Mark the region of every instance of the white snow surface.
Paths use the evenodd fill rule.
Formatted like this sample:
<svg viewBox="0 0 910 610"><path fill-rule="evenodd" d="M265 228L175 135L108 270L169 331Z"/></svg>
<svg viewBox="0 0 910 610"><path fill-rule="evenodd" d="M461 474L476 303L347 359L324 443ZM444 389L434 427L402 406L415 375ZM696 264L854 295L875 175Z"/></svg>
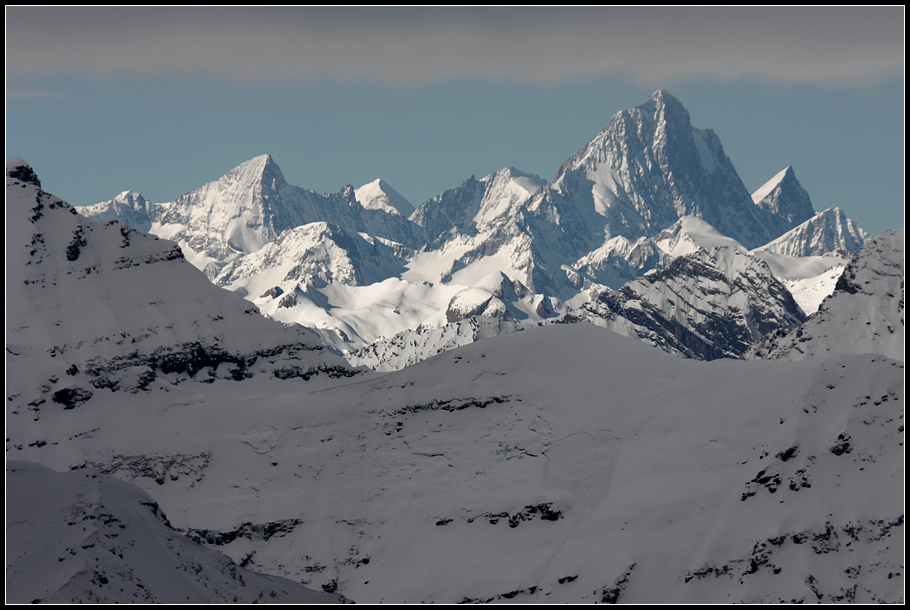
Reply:
<svg viewBox="0 0 910 610"><path fill-rule="evenodd" d="M314 591L288 579L260 574L241 567L220 553L196 543L171 528L155 500L133 484L93 471L56 472L34 462L6 461L7 510L6 515L6 603L166 603L170 604L227 603L339 603L345 601L341 595Z"/></svg>
<svg viewBox="0 0 910 610"><path fill-rule="evenodd" d="M834 292L822 302L817 311L800 327L770 334L750 350L746 357L757 357L796 360L833 354L859 354L868 353L883 354L899 360L904 360L904 341L905 327L904 234L903 230L890 230L867 242L837 280Z"/></svg>
<svg viewBox="0 0 910 610"><path fill-rule="evenodd" d="M799 306L807 316L816 312L824 299L833 293L837 282L846 268L846 264L838 264L827 269L819 275L807 278L787 280L783 281Z"/></svg>
<svg viewBox="0 0 910 610"><path fill-rule="evenodd" d="M684 256L700 249L711 249L721 247L733 247L742 250L746 250L738 241L724 235L703 219L693 216L683 216L676 223L653 238L654 243L664 252L673 257Z"/></svg>
<svg viewBox="0 0 910 610"><path fill-rule="evenodd" d="M381 178L354 190L350 185L329 196L287 184L270 155L256 157L174 202L153 205L133 192L83 210L99 220L115 216L179 243L187 260L219 285L242 294L270 318L310 328L334 348L353 353L376 342L375 351L405 362L411 357L389 350L411 332L439 329L462 315L488 315L523 326L559 317L588 318L587 312L566 312L565 302L583 303L605 286L617 290L648 273L667 269L673 259L722 248L756 248L752 255L768 263L805 311L814 311L831 284L833 261L822 269L809 258L836 250L845 259L860 246L864 233L835 208L816 215L791 166L787 167L750 197L713 130L693 128L686 108L668 92L658 89L641 106L615 114L605 129L561 165L552 184L510 166L479 179L471 177L414 209ZM626 298L628 320L609 313L611 327L664 347L694 331L674 307L675 299L662 297L647 307L671 307L650 320L675 318L682 326L643 329L638 318L641 304ZM502 274L523 287L524 295L489 301L489 311L466 297L485 279ZM711 282L691 277L673 280L696 311L704 290L712 290ZM425 334L415 340L421 354L432 354L437 343ZM704 324L725 324L716 302ZM740 295L748 302L761 287L754 283ZM749 338L768 329L764 324L747 329ZM447 331L440 331L438 345L450 345ZM723 345L708 353L739 353L739 345L732 352ZM790 297L773 291L780 305ZM590 320L602 324L604 310ZM450 306L460 293L458 312Z"/></svg>
<svg viewBox="0 0 910 610"><path fill-rule="evenodd" d="M856 600L901 602L903 594L903 371L900 363L880 356L853 356L797 362L686 361L590 325L576 324L534 329L480 341L388 375L375 375L320 391L303 382L254 379L236 383L217 380L199 389L141 393L127 400L106 391L75 411L48 411L35 423L25 409L8 415L8 453L62 470L87 465L133 481L154 497L176 528L231 533L243 524L298 523L283 534L267 540L240 538L217 548L236 560L251 556L250 567L316 588L337 582L338 592L359 602L405 603L516 600L523 602L699 603Z"/></svg>
<svg viewBox="0 0 910 610"><path fill-rule="evenodd" d="M414 212L414 206L384 180L378 178L372 182L362 186L354 191L355 198L364 208L384 211L391 214L396 214L406 218Z"/></svg>
<svg viewBox="0 0 910 610"><path fill-rule="evenodd" d="M842 208L834 207L821 212L767 244L756 249L755 252L767 252L796 257L821 256L833 252L850 253L854 254L858 252L869 235L853 221L847 218Z"/></svg>
<svg viewBox="0 0 910 610"><path fill-rule="evenodd" d="M851 258L842 251L828 252L821 256L791 256L777 253L759 248L752 251L751 255L767 264L776 278L783 282L806 315L816 312L822 301L833 292L836 283Z"/></svg>

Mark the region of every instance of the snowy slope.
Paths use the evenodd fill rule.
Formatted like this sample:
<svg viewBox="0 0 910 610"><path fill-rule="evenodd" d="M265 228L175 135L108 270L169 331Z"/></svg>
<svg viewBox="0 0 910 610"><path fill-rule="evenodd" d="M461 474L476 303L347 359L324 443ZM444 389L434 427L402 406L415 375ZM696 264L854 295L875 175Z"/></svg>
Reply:
<svg viewBox="0 0 910 610"><path fill-rule="evenodd" d="M444 352L473 343L477 341L521 330L526 326L522 323L514 320L505 320L487 315L476 315L436 327L419 327L413 330L405 330L391 337L375 341L366 346L345 352L345 357L353 366L364 366L377 371L392 371L402 369Z"/></svg>
<svg viewBox="0 0 910 610"><path fill-rule="evenodd" d="M653 241L658 248L671 257L685 256L699 250L726 247L744 249L742 245L734 239L724 235L703 219L693 216L683 216L677 222L654 237Z"/></svg>
<svg viewBox="0 0 910 610"><path fill-rule="evenodd" d="M858 252L869 235L853 221L847 218L842 208L834 207L819 213L767 244L755 250L796 257L819 256L829 253L844 253L854 254Z"/></svg>
<svg viewBox="0 0 910 610"><path fill-rule="evenodd" d="M285 292L293 291L296 286L305 290L307 286L323 287L331 283L355 286L372 284L401 274L411 253L405 246L366 235L350 234L341 227L322 222L316 222L289 229L258 251L226 265L213 279L213 283L254 297L269 289L277 288Z"/></svg>
<svg viewBox="0 0 910 610"><path fill-rule="evenodd" d="M366 209L383 211L387 213L400 215L406 218L414 212L414 206L409 202L385 181L381 179L377 179L372 182L362 186L354 191L355 199Z"/></svg>
<svg viewBox="0 0 910 610"><path fill-rule="evenodd" d="M259 574L237 565L224 555L194 543L172 528L155 500L133 485L92 471L54 472L36 463L8 461L6 474L7 506L6 546L7 552L6 603L278 603L338 603L346 600L338 595L310 590L291 580Z"/></svg>
<svg viewBox="0 0 910 610"><path fill-rule="evenodd" d="M320 392L299 381L292 388L258 377L235 383L219 380L189 392L140 394L124 405L111 395L74 411L57 411L38 422L9 415L8 455L41 462L58 469L87 466L133 481L152 495L174 525L249 567L341 593L360 602L458 602L462 601L688 603L903 600L903 366L884 357L846 356L826 361L777 362L725 360L707 363L680 359L587 324L574 324L534 329L477 342L385 376L373 375ZM246 525L283 534L266 539L245 535Z"/></svg>
<svg viewBox="0 0 910 610"><path fill-rule="evenodd" d="M810 315L816 312L822 301L833 292L838 279L853 256L843 251L829 252L821 256L791 256L780 254L759 248L750 252L754 257L764 262L771 268L772 272L788 289L805 314Z"/></svg>
<svg viewBox="0 0 910 610"><path fill-rule="evenodd" d="M560 324L497 336L508 316L532 320L526 287L508 276L491 274L446 299L440 311L460 314L502 303L503 316L459 319L449 324L474 342L390 374L311 375L301 366L330 367L339 361L296 333L251 314L238 296L212 287L178 255L176 245L131 231L119 223L91 224L41 188L30 167L18 159L8 164L7 458L40 463L61 472L54 489L73 490L79 503L56 494L66 511L97 516L83 531L38 517L57 506L28 495L47 486L11 488L8 498L8 552L20 583L42 584L44 592L23 591L23 598L86 599L88 590L119 600L106 586L123 581L124 595L145 595L135 582L151 583L163 565L193 567L173 588L196 599L252 599L279 588L243 575L249 595L229 576L240 571L213 555L198 555L190 540L215 548L246 567L364 602L459 602L463 601L685 603L808 601L903 602L903 364L886 356L846 354L798 361L684 360L588 323ZM696 321L693 332L660 335L678 351L690 349L686 336L711 341L729 327L744 336L788 314L769 268L738 248L718 247L683 256L614 293L622 301L602 318L636 334L633 309L660 325L672 321ZM892 294L903 326L903 234L898 231L869 242L821 310L851 315L852 302L889 315ZM130 482L149 494L187 541L161 529L166 547L133 556L119 541L151 542L139 525L157 522L142 505L126 505L139 495L109 480L78 477L89 469ZM447 337L428 335L410 351L424 355ZM375 286L354 286L367 302L375 302ZM202 598L197 582L220 593ZM136 525L120 532L113 518ZM169 539L180 558L165 552Z"/></svg>
<svg viewBox="0 0 910 610"><path fill-rule="evenodd" d="M786 280L782 281L804 313L808 316L817 312L823 300L832 294L839 279L843 274L846 264L836 264L815 276L805 278Z"/></svg>
<svg viewBox="0 0 910 610"><path fill-rule="evenodd" d="M32 169L19 158L7 162L7 333L8 407L29 410L38 418L40 409L74 408L100 392L123 391L137 392L152 387L170 387L188 379L208 382L217 377L238 379L264 372L279 376L348 375L352 372L343 360L327 352L312 334L263 319L255 308L238 296L214 286L185 260L177 244L142 233L116 221L101 224L85 219L66 203L42 190Z"/></svg>
<svg viewBox="0 0 910 610"><path fill-rule="evenodd" d="M609 239L600 247L578 259L571 266L576 274L592 283L604 285L616 289L653 269L664 268L670 259L651 238L641 237L633 242L620 235ZM580 288L584 286L584 281L575 283Z"/></svg>
<svg viewBox="0 0 910 610"><path fill-rule="evenodd" d="M788 331L780 330L765 336L760 344L750 350L746 357L796 360L833 354L883 354L900 360L904 360L904 319L905 297L904 264L904 230L890 230L867 242L838 279L834 292L823 301L817 312L800 327Z"/></svg>

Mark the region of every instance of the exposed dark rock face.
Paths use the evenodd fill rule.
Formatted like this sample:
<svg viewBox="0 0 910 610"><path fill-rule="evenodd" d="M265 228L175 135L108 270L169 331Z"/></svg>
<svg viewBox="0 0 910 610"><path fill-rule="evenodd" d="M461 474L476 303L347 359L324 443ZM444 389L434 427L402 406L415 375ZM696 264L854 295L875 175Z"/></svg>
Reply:
<svg viewBox="0 0 910 610"><path fill-rule="evenodd" d="M634 563L629 565L627 570L615 580L611 586L604 587L602 592L601 603L617 604L627 584L636 564Z"/></svg>
<svg viewBox="0 0 910 610"><path fill-rule="evenodd" d="M53 402L64 405L64 409L72 409L81 405L90 399L93 394L91 391L76 387L64 388L53 393L52 398Z"/></svg>
<svg viewBox="0 0 910 610"><path fill-rule="evenodd" d="M706 564L685 573L684 582L693 586L706 579L738 579L741 585L756 574L780 574L785 571L787 565L803 565L799 562L793 563L794 555L831 555L845 552L851 553L893 536L896 529L902 527L904 519L902 515L894 519L885 519L862 523L849 522L837 527L829 521L818 527L783 534L755 542L751 553L747 556L712 565ZM816 601L825 603L850 602L856 597L856 586L850 584L861 571L874 571L884 569L881 564L866 565L856 564L848 567L838 579L827 578L824 584L813 573L806 576L805 581L812 594L810 598L779 599L771 592L755 601L791 603L802 603L806 601Z"/></svg>
<svg viewBox="0 0 910 610"><path fill-rule="evenodd" d="M254 539L266 541L275 536L282 537L293 531L296 526L303 522L299 519L286 519L284 520L261 524L244 523L234 530L220 532L212 530L188 529L185 533L192 540L197 543L218 546L229 544L238 538Z"/></svg>
<svg viewBox="0 0 910 610"><path fill-rule="evenodd" d="M259 298L264 298L268 297L275 298L282 295L284 292L280 287L276 286L271 288L263 293Z"/></svg>
<svg viewBox="0 0 910 610"><path fill-rule="evenodd" d="M33 185L39 188L41 187L41 183L36 174L31 167L23 161L21 164L16 164L7 170L7 176L12 179L20 182Z"/></svg>
<svg viewBox="0 0 910 610"><path fill-rule="evenodd" d="M761 339L764 334L782 328L792 328L805 321L805 316L787 289L773 275L767 265L750 257L746 253L719 247L714 254L702 251L674 259L667 268L652 272L614 291L607 288L592 291L592 300L577 310L568 312L561 321L604 320L609 324L631 323L633 332L644 340L670 352L701 360L738 357ZM724 269L720 261L731 255L738 265L734 270Z"/></svg>

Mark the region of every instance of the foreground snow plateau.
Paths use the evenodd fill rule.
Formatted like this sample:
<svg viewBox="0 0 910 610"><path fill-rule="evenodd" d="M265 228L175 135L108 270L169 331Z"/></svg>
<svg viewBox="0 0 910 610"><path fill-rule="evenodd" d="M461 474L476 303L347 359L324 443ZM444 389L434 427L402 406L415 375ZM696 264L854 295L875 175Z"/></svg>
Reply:
<svg viewBox="0 0 910 610"><path fill-rule="evenodd" d="M291 580L259 574L239 566L217 551L207 549L173 530L159 506L150 496L129 483L88 471L56 473L36 463L7 461L7 494L14 500L7 505L6 547L7 551L6 601L12 603L321 603L345 602L343 596L310 590Z"/></svg>
<svg viewBox="0 0 910 610"><path fill-rule="evenodd" d="M258 378L125 396L103 391L80 409L44 411L39 422L21 414L8 416L8 456L42 462L58 470L88 467L132 481L155 497L175 527L213 541L221 551L255 569L339 592L361 603L519 599L530 602L587 602L617 599L624 602L901 601L903 584L903 365L897 361L870 355L796 362L686 361L585 323L541 328L478 342L388 375L375 374L320 391L301 381ZM282 536L265 539L240 535L245 523L282 530Z"/></svg>

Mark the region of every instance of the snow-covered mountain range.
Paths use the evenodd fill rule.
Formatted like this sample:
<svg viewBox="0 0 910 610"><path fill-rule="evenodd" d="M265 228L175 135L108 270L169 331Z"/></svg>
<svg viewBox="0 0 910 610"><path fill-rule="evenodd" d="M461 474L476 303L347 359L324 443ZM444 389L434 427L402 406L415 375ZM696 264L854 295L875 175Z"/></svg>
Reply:
<svg viewBox="0 0 910 610"><path fill-rule="evenodd" d="M310 299L328 313L340 308L345 294L360 294L363 328L396 314L375 304L398 290L401 304L426 298L440 319L367 347L376 362L411 366L386 374L354 369L301 329L261 317L240 295L221 289L186 261L176 243L141 233L116 221L96 225L46 191L29 165L18 158L7 163L7 601L180 601L307 601L316 589L362 602L665 602L903 602L903 363L882 353L856 353L846 345L867 345L878 352L903 344L903 232L872 240L847 269L819 313L807 321L773 268L811 275L824 263L767 252L769 263L699 217L680 217L651 239L663 262L617 290L564 269L565 278L582 286L571 299L547 295L491 264L476 283L414 281L457 260L481 233L452 235L453 246L423 247L413 255L404 244L321 220L291 229L256 251L208 268L226 272L261 254L276 274L261 285L275 287L292 274L296 299ZM795 326L817 337L842 337L800 359L726 359L753 344L764 329ZM277 262L295 240L306 245L292 268ZM407 271L368 285L394 259ZM517 243L547 234L539 218L534 232L516 235ZM480 257L456 271L480 275ZM856 324L858 310L876 314ZM889 341L876 339L890 323Z"/></svg>
<svg viewBox="0 0 910 610"><path fill-rule="evenodd" d="M836 275L869 237L836 207L817 214L790 166L750 196L713 131L693 127L682 103L660 89L637 108L617 113L605 128L558 169L553 183L509 167L479 179L472 177L415 208L381 178L356 189L349 186L330 196L287 185L275 161L268 155L257 156L218 179L170 203L154 204L130 190L110 201L79 209L87 217L102 221L117 218L138 229L179 242L186 257L218 285L242 294L270 318L311 328L327 343L354 361L385 369L429 355L471 334L444 327L471 316L491 317L506 324L483 322L484 329L513 330L547 322L591 319L591 302L610 302L611 327L679 354L702 359L738 355L771 328L744 315L734 333L723 307L694 317L681 314L671 290L691 293L690 302L709 300L711 278L732 254L716 256L716 247L729 247L769 264L774 284L784 282L784 289L763 290L765 280L739 283L745 302L769 301L759 309L780 309L773 322L785 329L801 322L833 288ZM621 305L613 294L651 271L660 271L664 293L658 296L652 283L647 301L664 323L639 314L638 297L628 296L631 306ZM697 349L680 349L681 336L706 335L699 323L728 328ZM519 287L504 296L484 287L502 282ZM700 262L673 265L673 260L700 252ZM424 346L405 355L390 345ZM381 352L392 360L375 362Z"/></svg>

